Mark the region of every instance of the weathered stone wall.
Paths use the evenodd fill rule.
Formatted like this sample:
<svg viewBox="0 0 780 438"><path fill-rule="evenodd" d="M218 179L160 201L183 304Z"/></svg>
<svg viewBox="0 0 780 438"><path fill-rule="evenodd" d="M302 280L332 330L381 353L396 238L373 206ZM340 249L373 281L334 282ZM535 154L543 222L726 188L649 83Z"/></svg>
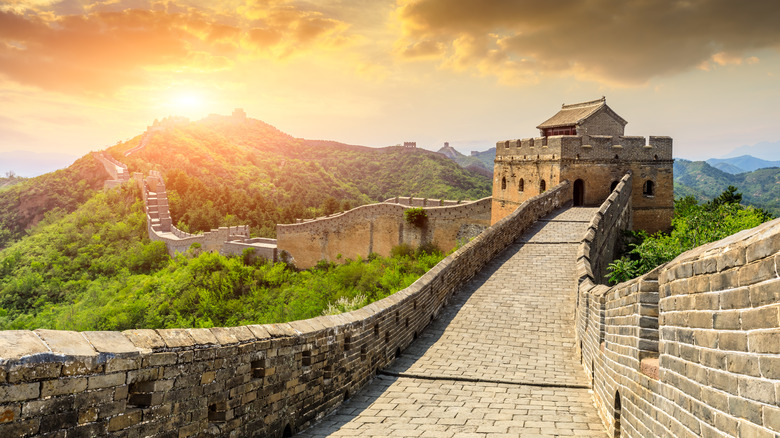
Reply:
<svg viewBox="0 0 780 438"><path fill-rule="evenodd" d="M398 198L405 205L387 202L362 206L327 217L295 224L277 224L278 249L291 253L297 268L310 268L321 260L337 261L360 256L365 258L373 252L385 257L389 256L392 248L402 243L416 247L423 243L432 242L446 251L455 247L465 228L476 225L485 228L490 225L491 198L486 198L477 201L448 206L430 207L433 201L422 198ZM427 225L419 227L406 223L404 213L409 206L418 206L424 208L428 216Z"/></svg>
<svg viewBox="0 0 780 438"><path fill-rule="evenodd" d="M407 289L353 312L282 324L201 329L130 330L124 332L0 331L0 436L152 436L156 437L219 436L249 436L278 437L308 427L366 384L379 368L383 368L402 352L435 317L454 291L540 218L570 201L568 183L564 183L527 202L514 212L443 260Z"/></svg>
<svg viewBox="0 0 780 438"><path fill-rule="evenodd" d="M577 330L583 365L593 380L595 399L601 415L609 431L632 437L662 436L675 437L774 437L780 434L780 259L780 219L685 253L639 278L611 287L595 285L584 264L594 263L582 254L578 261L579 283Z"/></svg>

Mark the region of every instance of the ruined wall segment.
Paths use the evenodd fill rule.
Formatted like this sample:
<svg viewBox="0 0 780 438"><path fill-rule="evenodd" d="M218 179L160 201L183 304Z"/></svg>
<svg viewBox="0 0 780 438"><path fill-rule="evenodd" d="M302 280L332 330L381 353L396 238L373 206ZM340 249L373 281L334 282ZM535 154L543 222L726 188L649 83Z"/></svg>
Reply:
<svg viewBox="0 0 780 438"><path fill-rule="evenodd" d="M775 437L780 433L780 279L780 223L779 219L690 251L636 279L610 287L595 284L586 264L599 263L597 254L586 258L583 251L578 261L579 283L577 330L583 365L593 380L595 399L603 420L612 433L630 437L731 436Z"/></svg>
<svg viewBox="0 0 780 438"><path fill-rule="evenodd" d="M358 391L379 370L394 360L439 313L454 292L538 220L571 200L567 182L522 205L519 209L457 250L406 289L354 312L287 323L204 329L129 330L122 332L78 332L45 330L0 332L0 436L200 436L259 436L278 437L305 429Z"/></svg>
<svg viewBox="0 0 780 438"><path fill-rule="evenodd" d="M384 257L389 256L392 248L402 243L416 247L423 243L433 242L445 251L453 248L490 225L491 198L458 204L453 201L447 201L422 198L397 197L382 203L366 205L326 217L294 224L277 224L278 248L290 252L298 268L310 268L321 260L336 261L348 258L363 257L375 252ZM423 207L428 215L427 225L419 227L406 223L404 213L410 207Z"/></svg>

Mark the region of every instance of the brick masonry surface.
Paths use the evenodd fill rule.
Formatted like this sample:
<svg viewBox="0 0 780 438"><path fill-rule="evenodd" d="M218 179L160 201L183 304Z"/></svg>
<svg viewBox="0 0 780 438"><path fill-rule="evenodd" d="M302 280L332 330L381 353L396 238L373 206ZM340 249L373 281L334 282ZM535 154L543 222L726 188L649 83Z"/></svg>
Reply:
<svg viewBox="0 0 780 438"><path fill-rule="evenodd" d="M332 416L300 436L308 437L337 436L415 437L422 436L452 437L478 436L606 436L590 395L587 378L576 354L573 323L577 285L575 278L575 258L579 242L597 208L571 208L553 214L539 221L453 296L452 303L385 373Z"/></svg>
<svg viewBox="0 0 780 438"><path fill-rule="evenodd" d="M750 437L773 438L780 436L780 259L780 219L691 250L639 278L610 287L596 284L598 267L609 259L609 243L614 242L616 231L630 223L631 182L628 175L593 218L578 252L577 268L579 287L577 313L577 337L583 364L592 382L596 404L603 421L613 436L644 437Z"/></svg>

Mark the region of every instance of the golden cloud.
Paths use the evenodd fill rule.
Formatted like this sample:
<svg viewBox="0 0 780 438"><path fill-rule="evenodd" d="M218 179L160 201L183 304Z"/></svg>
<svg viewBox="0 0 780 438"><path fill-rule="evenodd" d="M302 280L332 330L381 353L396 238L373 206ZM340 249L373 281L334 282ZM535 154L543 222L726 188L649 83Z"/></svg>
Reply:
<svg viewBox="0 0 780 438"><path fill-rule="evenodd" d="M142 84L149 80L149 72L162 70L204 72L222 70L233 67L238 56L260 52L280 57L340 44L348 27L345 23L318 12L299 8L284 0L273 0L252 4L253 13L246 15L226 9L219 10L178 4L174 2L152 3L142 0L99 1L64 12L66 4L49 5L46 1L19 1L0 11L0 75L21 84L69 93L101 94L113 92L126 85ZM224 7L219 1L214 7Z"/></svg>
<svg viewBox="0 0 780 438"><path fill-rule="evenodd" d="M671 74L702 66L734 65L736 60L748 59L752 51L780 47L780 2L712 0L661 0L650 2L643 0L488 0L480 2L465 0L410 0L400 4L397 10L404 32L400 45L411 48L438 44L444 47L441 57L443 66L505 76L532 77L543 73L570 74L583 78L621 84L641 84L656 76ZM401 53L407 57L416 56L414 49Z"/></svg>

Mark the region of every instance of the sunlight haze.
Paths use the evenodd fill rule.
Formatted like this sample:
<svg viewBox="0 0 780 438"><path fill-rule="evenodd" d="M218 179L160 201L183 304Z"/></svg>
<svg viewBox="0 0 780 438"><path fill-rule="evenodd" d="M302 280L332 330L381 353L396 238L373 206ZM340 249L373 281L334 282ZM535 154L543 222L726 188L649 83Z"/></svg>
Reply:
<svg viewBox="0 0 780 438"><path fill-rule="evenodd" d="M143 0L93 1L13 0L0 3L0 152L23 150L81 155L139 135L152 121L174 114L197 120L212 113L230 114L235 107L294 136L379 147L415 140L420 147L436 150L446 141L462 152L488 149L500 140L537 136L536 126L564 104L607 97L610 106L628 121L627 135L672 135L677 158L700 159L724 156L737 147L780 140L777 132L780 66L780 4L773 2L588 0L557 2L527 1L472 2L448 0L356 1L325 0L316 2L283 0L214 2L198 0L147 1Z"/></svg>

